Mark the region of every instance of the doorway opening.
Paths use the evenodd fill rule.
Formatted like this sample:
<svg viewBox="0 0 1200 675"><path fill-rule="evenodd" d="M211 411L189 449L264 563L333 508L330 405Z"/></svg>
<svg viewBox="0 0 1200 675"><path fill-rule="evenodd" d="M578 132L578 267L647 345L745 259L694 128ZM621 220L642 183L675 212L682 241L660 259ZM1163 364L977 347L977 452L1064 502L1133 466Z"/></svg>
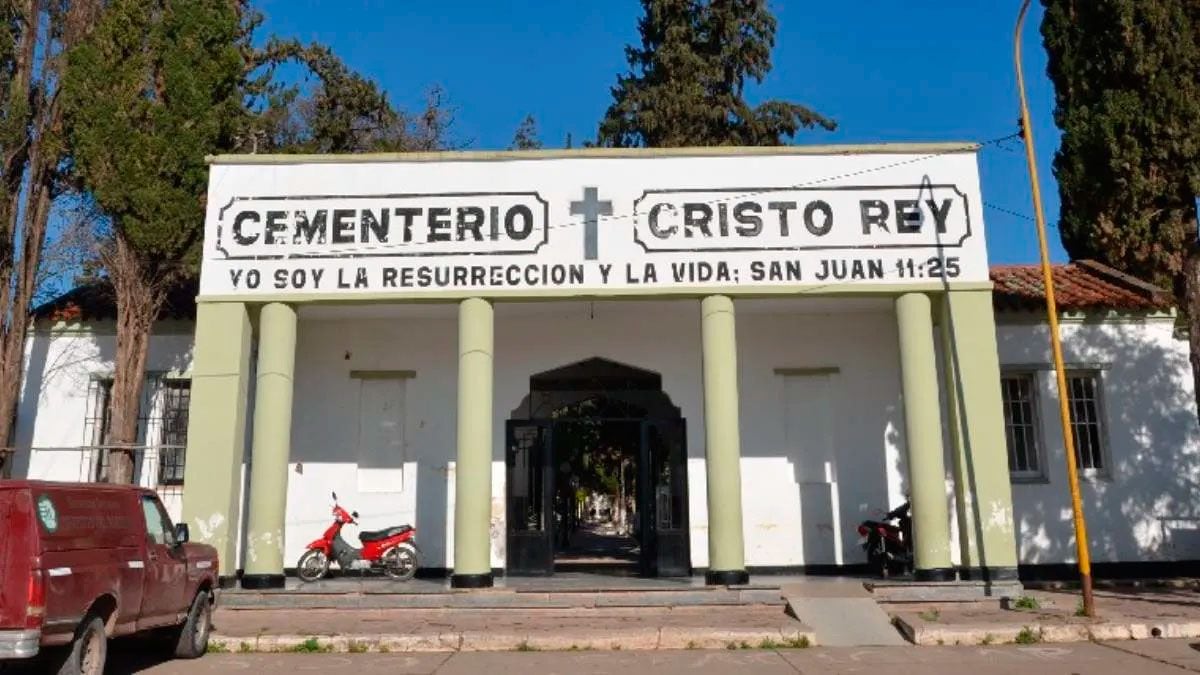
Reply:
<svg viewBox="0 0 1200 675"><path fill-rule="evenodd" d="M597 357L531 376L529 394L507 424L507 573L513 575L546 575L567 571L655 576L687 576L691 570L688 538L685 422L662 388L660 374Z"/></svg>

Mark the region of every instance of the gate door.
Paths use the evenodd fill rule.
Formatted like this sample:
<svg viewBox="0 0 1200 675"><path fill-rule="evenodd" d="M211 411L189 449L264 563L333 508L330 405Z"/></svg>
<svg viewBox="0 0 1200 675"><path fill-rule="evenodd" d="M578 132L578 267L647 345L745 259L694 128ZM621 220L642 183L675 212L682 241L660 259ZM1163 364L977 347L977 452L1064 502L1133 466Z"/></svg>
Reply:
<svg viewBox="0 0 1200 675"><path fill-rule="evenodd" d="M687 461L685 420L649 420L643 423L639 482L639 506L646 508L640 519L642 553L641 566L645 576L690 576L690 548L687 510Z"/></svg>
<svg viewBox="0 0 1200 675"><path fill-rule="evenodd" d="M553 488L553 474L551 424L546 421L509 420L507 424L506 460L507 480L507 537L506 541L507 559L506 573L512 575L552 575L554 566L554 550L553 543L554 519L552 506Z"/></svg>

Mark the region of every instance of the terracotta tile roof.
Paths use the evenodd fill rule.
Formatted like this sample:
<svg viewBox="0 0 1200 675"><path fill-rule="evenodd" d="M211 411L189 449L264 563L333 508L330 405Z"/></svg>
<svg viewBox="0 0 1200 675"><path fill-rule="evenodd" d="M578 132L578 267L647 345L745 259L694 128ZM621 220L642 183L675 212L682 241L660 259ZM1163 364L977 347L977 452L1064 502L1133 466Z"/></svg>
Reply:
<svg viewBox="0 0 1200 675"><path fill-rule="evenodd" d="M1158 287L1094 261L1084 260L1065 264L1054 265L1052 271L1058 307L1060 311L1074 311L1094 309L1142 310L1160 310L1169 308L1174 304L1170 294ZM1000 311L1045 309L1045 294L1041 268L1036 264L1018 265L997 265L991 267L990 275L995 287L993 298L995 308Z"/></svg>
<svg viewBox="0 0 1200 675"><path fill-rule="evenodd" d="M96 282L79 286L34 309L32 313L34 320L54 322L93 321L111 320L116 318L116 306L111 285L106 282ZM196 282L191 281L180 284L171 290L159 318L163 320L195 318L195 299L198 289Z"/></svg>

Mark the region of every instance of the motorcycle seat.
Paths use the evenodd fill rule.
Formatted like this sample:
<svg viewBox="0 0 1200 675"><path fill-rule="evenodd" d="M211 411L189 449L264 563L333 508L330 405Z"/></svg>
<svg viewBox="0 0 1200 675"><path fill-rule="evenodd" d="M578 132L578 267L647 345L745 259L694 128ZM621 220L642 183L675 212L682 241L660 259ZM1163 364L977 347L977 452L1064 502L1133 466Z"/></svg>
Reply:
<svg viewBox="0 0 1200 675"><path fill-rule="evenodd" d="M364 531L359 534L359 540L364 543L386 539L392 537L401 535L412 530L412 526L408 525L401 525L377 531Z"/></svg>

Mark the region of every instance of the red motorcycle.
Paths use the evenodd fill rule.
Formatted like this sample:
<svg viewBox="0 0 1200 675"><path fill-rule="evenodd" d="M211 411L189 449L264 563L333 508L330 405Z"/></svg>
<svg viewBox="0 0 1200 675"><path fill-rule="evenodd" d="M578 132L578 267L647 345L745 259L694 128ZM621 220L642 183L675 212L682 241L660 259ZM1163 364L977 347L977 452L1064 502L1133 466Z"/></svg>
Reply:
<svg viewBox="0 0 1200 675"><path fill-rule="evenodd" d="M884 515L882 520L865 520L856 528L862 539L861 544L866 552L870 569L881 577L886 578L892 575L912 572L913 561L911 515L910 503L906 502Z"/></svg>
<svg viewBox="0 0 1200 675"><path fill-rule="evenodd" d="M415 575L418 565L418 550L414 540L415 528L407 524L376 531L364 531L359 534L362 549L353 547L341 537L341 529L348 524L357 524L358 511L348 512L338 505L336 493L332 493L334 504L332 510L334 522L324 533L321 538L311 542L297 564L297 574L301 580L308 582L317 581L328 573L332 562L336 562L342 571L357 570L380 570L393 579L407 581Z"/></svg>

